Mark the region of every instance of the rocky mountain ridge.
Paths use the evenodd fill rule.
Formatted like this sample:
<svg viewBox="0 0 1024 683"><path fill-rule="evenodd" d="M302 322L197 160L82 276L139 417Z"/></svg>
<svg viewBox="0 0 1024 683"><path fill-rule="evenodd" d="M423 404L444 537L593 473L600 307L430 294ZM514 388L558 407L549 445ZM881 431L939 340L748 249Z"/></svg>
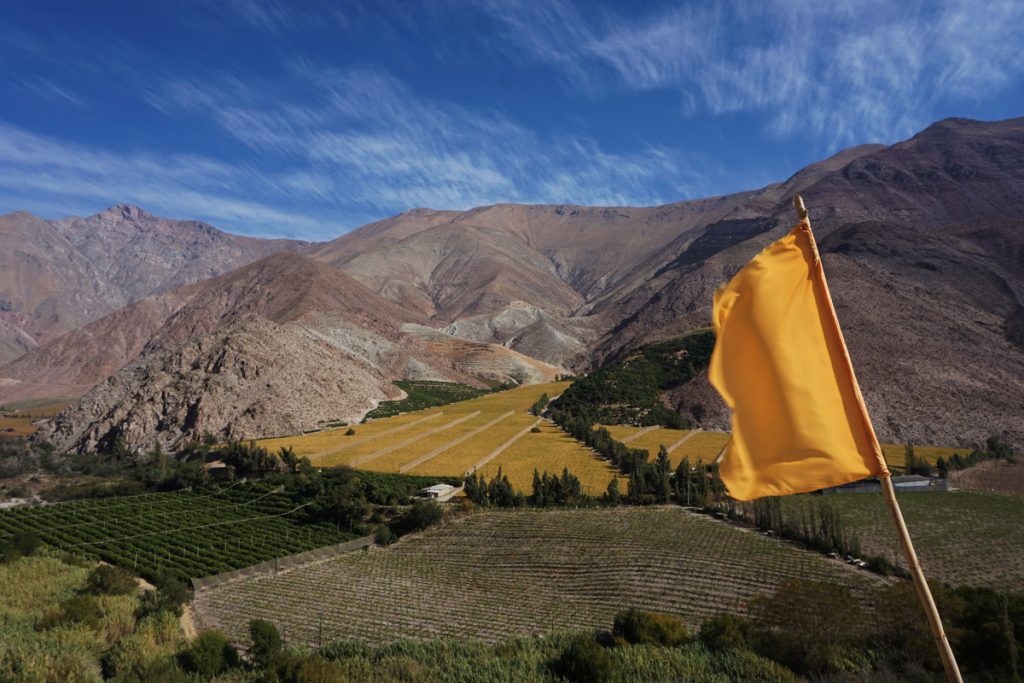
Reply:
<svg viewBox="0 0 1024 683"><path fill-rule="evenodd" d="M997 432L1024 443L1024 118L990 123L953 119L936 123L909 140L892 146L867 145L844 151L760 190L653 207L602 207L495 205L460 212L417 209L358 229L330 242L302 247L303 269L323 278L334 272L364 289L356 298L372 302L402 339L421 346L407 366L388 365L379 378L409 376L415 368L474 375L468 357L485 358L498 373L552 373L558 366L581 372L649 341L672 336L708 324L712 292L759 250L792 226L791 196L799 191L806 199L840 317L879 435L888 440L967 446ZM265 280L260 296L238 297L240 284L223 275L194 295L187 287L168 290L118 312L88 333L124 347L108 365L72 357L80 341L53 342L0 369L0 399L39 376L53 382L56 374L86 383L100 381L117 363L173 365L167 354L216 335L250 315L282 327L316 319L322 335L359 307L348 297L333 299L287 278ZM119 391L101 384L90 393L92 403L114 409ZM152 387L136 368L116 381L145 393ZM78 434L88 433L98 418L87 410L73 419ZM682 411L687 394L704 397L703 391L683 392L674 400ZM137 316L139 334L118 332ZM365 317L353 325L381 335ZM282 317L281 310L305 310L304 315ZM114 429L118 418L107 417L104 424ZM365 361L368 351L350 354Z"/></svg>

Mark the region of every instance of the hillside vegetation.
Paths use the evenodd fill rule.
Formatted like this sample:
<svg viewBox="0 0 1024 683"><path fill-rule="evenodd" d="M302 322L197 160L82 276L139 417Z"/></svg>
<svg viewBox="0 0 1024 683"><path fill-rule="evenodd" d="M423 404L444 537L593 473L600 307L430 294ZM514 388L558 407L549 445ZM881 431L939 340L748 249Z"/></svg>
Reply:
<svg viewBox="0 0 1024 683"><path fill-rule="evenodd" d="M578 380L559 398L557 406L559 412L571 414L592 424L627 424L643 426L656 425L679 429L689 426L679 414L662 404L662 393L693 379L701 369L707 366L714 346L714 335L710 329L701 329L680 337L646 345Z"/></svg>
<svg viewBox="0 0 1024 683"><path fill-rule="evenodd" d="M407 394L405 398L381 402L377 407L366 414L364 421L394 416L399 414L471 399L490 393L485 389L480 389L457 383L436 381L396 381L393 383Z"/></svg>

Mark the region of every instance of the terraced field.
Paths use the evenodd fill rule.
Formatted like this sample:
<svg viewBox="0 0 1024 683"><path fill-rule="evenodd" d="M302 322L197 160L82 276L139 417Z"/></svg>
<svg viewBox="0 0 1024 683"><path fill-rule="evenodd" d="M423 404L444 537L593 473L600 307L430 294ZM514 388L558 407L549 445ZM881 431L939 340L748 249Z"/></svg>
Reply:
<svg viewBox="0 0 1024 683"><path fill-rule="evenodd" d="M928 578L953 585L975 585L1017 591L1024 590L1024 509L1016 497L969 491L955 491L950 493L930 492L899 493L898 499L920 560ZM847 528L857 534L865 554L885 556L904 565L891 519L880 494L841 494L828 497L828 501L840 510ZM782 498L783 506L803 504L802 495Z"/></svg>
<svg viewBox="0 0 1024 683"><path fill-rule="evenodd" d="M310 434L263 440L259 444L271 449L287 446L321 466L347 465L380 472L399 472L418 475L460 476L477 467L490 478L500 465L517 489L527 492L531 490L533 470L559 472L566 466L580 479L584 489L595 495L603 493L615 472L605 461L547 421L540 421L528 412L540 395L557 396L569 385L568 381L522 387L448 405L376 420L352 427L354 434L346 435L347 427ZM530 431L535 426L541 430L537 433Z"/></svg>
<svg viewBox="0 0 1024 683"><path fill-rule="evenodd" d="M528 510L480 512L387 547L352 553L263 578L242 580L198 593L196 611L204 626L222 628L235 638L245 639L249 619L262 618L276 623L289 641L309 643L356 637L376 644L402 638L456 637L495 641L511 635L544 633L568 628L609 627L615 613L630 605L677 615L695 626L705 617L723 610L743 611L751 597L771 591L782 579L797 577L834 581L859 591L877 584L878 578L825 558L675 507L580 510Z"/></svg>

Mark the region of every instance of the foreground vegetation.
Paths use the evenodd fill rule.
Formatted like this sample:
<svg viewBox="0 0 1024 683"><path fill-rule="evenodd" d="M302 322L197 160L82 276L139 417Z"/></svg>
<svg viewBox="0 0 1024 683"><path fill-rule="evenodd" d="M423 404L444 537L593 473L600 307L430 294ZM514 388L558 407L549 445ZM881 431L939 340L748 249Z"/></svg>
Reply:
<svg viewBox="0 0 1024 683"><path fill-rule="evenodd" d="M163 674L174 668L173 658L186 643L179 621L180 601L186 596L181 590L141 593L131 575L117 573L82 558L44 552L0 565L0 681L46 682L87 681L113 679L125 681L164 680Z"/></svg>

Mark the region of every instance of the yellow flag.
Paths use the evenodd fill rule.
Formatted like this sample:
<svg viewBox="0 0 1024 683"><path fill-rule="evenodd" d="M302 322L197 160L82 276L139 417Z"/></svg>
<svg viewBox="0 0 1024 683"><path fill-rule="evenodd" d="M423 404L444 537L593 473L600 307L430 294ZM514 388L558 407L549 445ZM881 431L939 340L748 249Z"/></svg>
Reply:
<svg viewBox="0 0 1024 683"><path fill-rule="evenodd" d="M889 474L862 397L832 303L809 222L802 221L792 231L762 251L715 294L713 313L716 341L709 369L709 380L732 410L732 437L720 461L720 474L731 496L739 500L811 491L874 476Z"/></svg>

